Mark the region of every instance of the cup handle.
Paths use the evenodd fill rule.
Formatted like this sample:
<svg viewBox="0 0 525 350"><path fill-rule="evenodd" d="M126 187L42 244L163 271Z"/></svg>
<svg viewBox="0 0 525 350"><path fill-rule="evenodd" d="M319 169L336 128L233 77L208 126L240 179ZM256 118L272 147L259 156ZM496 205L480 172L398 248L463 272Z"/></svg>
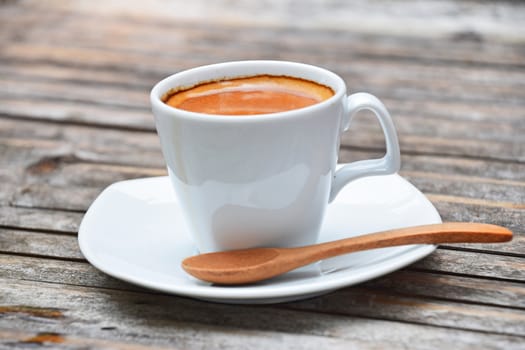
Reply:
<svg viewBox="0 0 525 350"><path fill-rule="evenodd" d="M342 188L351 181L365 176L384 175L395 173L400 169L400 150L396 131L390 115L383 103L373 95L366 93L356 93L348 96L347 112L350 121L354 115L361 110L366 109L372 111L376 116L380 123L385 137L386 145L386 153L383 158L377 159L363 160L350 163L335 172L332 182L330 197L329 202L333 201Z"/></svg>

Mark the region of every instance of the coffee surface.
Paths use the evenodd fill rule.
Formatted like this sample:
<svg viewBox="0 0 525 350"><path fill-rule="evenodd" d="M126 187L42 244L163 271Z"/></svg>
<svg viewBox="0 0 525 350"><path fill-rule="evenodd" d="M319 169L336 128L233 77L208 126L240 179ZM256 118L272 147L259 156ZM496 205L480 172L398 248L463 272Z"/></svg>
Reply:
<svg viewBox="0 0 525 350"><path fill-rule="evenodd" d="M297 78L282 76L261 75L245 78L238 78L205 83L183 90L170 93L163 99L166 104L176 108L194 112L221 115L250 115L274 113L306 107L318 103L331 97L335 94L329 87L310 81Z"/></svg>

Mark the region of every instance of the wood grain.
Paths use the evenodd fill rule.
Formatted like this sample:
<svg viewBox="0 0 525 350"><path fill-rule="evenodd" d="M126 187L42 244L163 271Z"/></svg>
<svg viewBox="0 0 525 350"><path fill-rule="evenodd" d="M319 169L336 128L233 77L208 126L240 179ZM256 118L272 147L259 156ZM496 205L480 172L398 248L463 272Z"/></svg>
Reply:
<svg viewBox="0 0 525 350"><path fill-rule="evenodd" d="M18 330L12 330L6 329L0 331L0 346L7 348L19 348L37 346L53 347L55 349L87 349L85 348L102 349L145 350L158 349L179 349L181 348L166 344L166 346L152 345L154 346L133 344L132 342L125 342L113 340L106 340L87 337L72 336L61 333L53 332L22 332Z"/></svg>
<svg viewBox="0 0 525 350"><path fill-rule="evenodd" d="M438 250L428 257L414 264L413 267L431 272L438 272L460 274L471 276L485 277L513 281L525 281L525 264L522 257L508 256L491 253L483 253L474 249L465 250L445 248ZM83 259L82 255L77 246L75 237L70 235L35 232L31 231L7 229L0 229L0 250L4 253L13 253L31 256L36 255L46 257L57 257L76 260Z"/></svg>
<svg viewBox="0 0 525 350"><path fill-rule="evenodd" d="M7 207L1 207L2 216L0 216L0 227L7 228L16 228L34 230L48 231L64 233L68 233L74 235L78 232L79 225L84 214L66 211L61 211L56 209L50 210L37 209L6 206Z"/></svg>
<svg viewBox="0 0 525 350"><path fill-rule="evenodd" d="M478 277L466 274L460 275L437 270L433 271L423 269L413 265L412 267L378 278L354 288L362 288L373 290L387 291L391 293L419 298L420 297L439 300L491 305L521 309L525 309L525 284L516 282L482 276ZM43 259L39 257L4 254L0 254L0 263L4 266L2 277L14 280L21 280L114 289L123 290L134 290L152 293L152 291L143 289L113 278L97 270L88 263L74 260Z"/></svg>
<svg viewBox="0 0 525 350"><path fill-rule="evenodd" d="M83 257L78 248L76 237L69 235L46 233L36 233L32 231L28 231L15 229L0 229L0 252L6 252L18 254L23 254L33 256L40 256L83 260Z"/></svg>
<svg viewBox="0 0 525 350"><path fill-rule="evenodd" d="M147 2L107 0L102 7L83 0L72 2L0 1L0 266L0 348L125 349L283 348L436 349L524 349L525 239L525 61L524 4L517 2L403 0L387 7L383 1L317 1L269 0L264 2L155 0ZM208 63L251 58L294 60L323 66L343 76L350 92L365 91L378 95L388 108L399 131L403 160L401 174L423 191L447 221L487 222L506 226L515 232L513 243L473 245L463 244L443 245L430 256L398 272L318 298L284 305L262 306L228 306L165 295L131 285L102 274L83 259L75 239L84 212L102 189L115 181L166 174L147 97L151 86L159 79L180 70ZM339 159L344 162L381 156L384 151L384 138L373 116L365 112L354 118L350 130L344 134Z"/></svg>
<svg viewBox="0 0 525 350"><path fill-rule="evenodd" d="M232 307L227 305L200 302L189 299L133 292L108 290L41 283L5 280L0 284L4 303L32 306L35 293L46 299L40 301L39 306L48 310L60 310L64 317L49 320L43 327L41 317L28 318L22 313L7 313L0 321L0 327L16 326L24 330L32 326L34 331L44 329L48 332L83 334L104 338L104 328L114 327L113 333L119 333L122 340L130 339L129 332L137 343L185 342L193 347L199 347L199 340L219 338L231 346L240 346L237 342L242 341L245 346L260 347L267 344L266 337L277 337L283 346L290 342L300 347L343 345L367 343L397 348L408 346L410 339L406 335L415 331L425 348L455 340L458 346L468 347L468 343L477 342L502 343L510 347L519 347L523 338L519 337L441 328L401 322L393 322L343 315L353 304L341 296L338 300L341 304L342 310L334 315L309 311L319 307L333 295L300 303L295 303L289 308L241 306ZM495 325L472 317L467 317L464 322L475 321L471 328L481 328ZM509 314L505 318L497 319L499 324L518 320L522 316ZM421 307L426 308L430 314L437 309L438 303L422 303ZM155 340L147 335L152 328L156 330ZM498 308L486 308L486 313L498 312ZM426 317L429 321L436 322L435 317ZM17 296L11 292L16 285ZM78 304L77 299L82 299L84 303ZM195 324L201 324L199 328L195 329ZM514 324L513 329L522 325ZM48 299L45 295L55 295ZM265 339L263 343L256 342Z"/></svg>

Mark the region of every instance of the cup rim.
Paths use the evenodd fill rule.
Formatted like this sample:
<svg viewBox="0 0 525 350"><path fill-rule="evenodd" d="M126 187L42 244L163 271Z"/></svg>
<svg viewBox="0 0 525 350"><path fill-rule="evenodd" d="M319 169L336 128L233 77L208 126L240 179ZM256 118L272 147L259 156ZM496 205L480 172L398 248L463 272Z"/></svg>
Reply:
<svg viewBox="0 0 525 350"><path fill-rule="evenodd" d="M335 103L346 94L346 86L342 78L329 70L316 66L297 62L273 60L244 60L240 61L232 61L200 66L172 74L155 84L150 93L150 100L153 111L161 111L165 114L173 117L191 120L235 123L258 122L262 121L298 118L308 113L317 111ZM172 82L184 77L195 75L202 71L215 73L207 79L195 79L194 85L214 79L233 79L237 77L253 76L266 74L287 76L305 79L328 86L334 90L334 95L327 99L309 106L291 110L279 112L261 114L236 116L195 112L180 109L166 104L161 99L165 93L178 86ZM221 72L239 67L246 69L255 66L288 69L292 70L289 75L267 73L263 70L249 74L218 74ZM323 77L323 82L312 78L299 75L297 71L307 71Z"/></svg>

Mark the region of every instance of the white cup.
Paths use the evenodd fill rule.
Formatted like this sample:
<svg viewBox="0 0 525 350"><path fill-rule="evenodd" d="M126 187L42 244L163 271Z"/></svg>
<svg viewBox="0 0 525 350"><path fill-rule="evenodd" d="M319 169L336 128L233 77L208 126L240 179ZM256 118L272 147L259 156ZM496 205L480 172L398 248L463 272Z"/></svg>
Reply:
<svg viewBox="0 0 525 350"><path fill-rule="evenodd" d="M367 93L357 93L347 97L344 81L334 73L315 66L283 61L240 61L203 66L171 75L155 85L151 92L151 102L163 153L172 183L197 247L201 253L264 246L296 246L316 243L327 205L347 183L360 177L396 173L400 166L400 152L395 128L387 110L377 98ZM264 74L302 78L330 87L336 93L331 98L308 107L276 113L237 117L197 113L170 107L161 100L170 89L195 86L203 82ZM359 161L348 164L336 171L336 167L341 134L347 129L354 114L363 109L371 110L378 118L386 139L386 153L383 158Z"/></svg>

